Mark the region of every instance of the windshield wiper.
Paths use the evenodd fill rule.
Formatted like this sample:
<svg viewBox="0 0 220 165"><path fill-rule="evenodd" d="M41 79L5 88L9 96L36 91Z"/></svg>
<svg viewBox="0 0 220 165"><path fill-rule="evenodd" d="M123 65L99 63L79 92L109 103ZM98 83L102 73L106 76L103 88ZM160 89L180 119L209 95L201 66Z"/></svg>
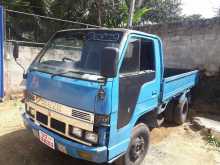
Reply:
<svg viewBox="0 0 220 165"><path fill-rule="evenodd" d="M74 73L82 75L86 73L80 71L76 71L68 70L70 71L61 72L52 74L51 77L52 78L56 77L54 76L59 76L69 73Z"/></svg>

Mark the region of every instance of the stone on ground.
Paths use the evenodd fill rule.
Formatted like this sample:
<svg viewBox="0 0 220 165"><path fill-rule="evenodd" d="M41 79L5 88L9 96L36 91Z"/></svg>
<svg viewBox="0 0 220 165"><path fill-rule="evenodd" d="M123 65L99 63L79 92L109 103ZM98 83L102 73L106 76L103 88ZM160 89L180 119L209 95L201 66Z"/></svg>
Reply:
<svg viewBox="0 0 220 165"><path fill-rule="evenodd" d="M208 130L216 139L220 141L220 122L218 121L212 120L207 118L201 117L195 117L194 119L193 117L193 122L194 124L202 129Z"/></svg>

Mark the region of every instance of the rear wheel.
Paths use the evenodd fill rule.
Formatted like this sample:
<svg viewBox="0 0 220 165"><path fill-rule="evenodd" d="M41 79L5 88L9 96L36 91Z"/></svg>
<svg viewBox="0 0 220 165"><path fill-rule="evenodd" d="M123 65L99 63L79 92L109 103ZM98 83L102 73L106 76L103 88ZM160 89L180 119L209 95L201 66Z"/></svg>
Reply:
<svg viewBox="0 0 220 165"><path fill-rule="evenodd" d="M156 127L160 127L164 122L165 121L165 117L164 112L162 113L157 115L156 122Z"/></svg>
<svg viewBox="0 0 220 165"><path fill-rule="evenodd" d="M141 123L137 125L133 128L131 140L127 151L121 158L120 158L114 163L117 165L139 165L143 161L146 154L148 150L149 146L149 137L150 133L149 129L145 124Z"/></svg>
<svg viewBox="0 0 220 165"><path fill-rule="evenodd" d="M178 102L177 104L177 100L171 100L168 104L165 111L164 110L165 122L168 123L173 123L174 121L174 111L177 106Z"/></svg>
<svg viewBox="0 0 220 165"><path fill-rule="evenodd" d="M189 108L188 99L186 98L185 97L184 101L183 101L177 105L174 111L174 119L175 123L180 125L186 122L189 110Z"/></svg>

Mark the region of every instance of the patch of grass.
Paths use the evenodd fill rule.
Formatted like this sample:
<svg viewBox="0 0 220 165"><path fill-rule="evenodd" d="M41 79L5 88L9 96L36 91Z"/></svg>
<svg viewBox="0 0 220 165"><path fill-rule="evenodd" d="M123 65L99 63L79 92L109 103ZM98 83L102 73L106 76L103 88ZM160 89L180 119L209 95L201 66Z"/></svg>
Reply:
<svg viewBox="0 0 220 165"><path fill-rule="evenodd" d="M207 138L208 144L214 147L220 152L220 141L213 136L214 135L209 134Z"/></svg>

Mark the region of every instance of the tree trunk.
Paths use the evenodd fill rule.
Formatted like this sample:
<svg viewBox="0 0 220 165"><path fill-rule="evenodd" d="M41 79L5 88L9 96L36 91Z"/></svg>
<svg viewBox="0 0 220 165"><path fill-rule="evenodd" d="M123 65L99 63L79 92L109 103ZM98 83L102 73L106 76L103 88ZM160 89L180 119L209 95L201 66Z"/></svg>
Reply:
<svg viewBox="0 0 220 165"><path fill-rule="evenodd" d="M102 0L96 0L95 2L97 9L98 22L97 22L100 27L102 24L102 17L101 19L102 13Z"/></svg>

